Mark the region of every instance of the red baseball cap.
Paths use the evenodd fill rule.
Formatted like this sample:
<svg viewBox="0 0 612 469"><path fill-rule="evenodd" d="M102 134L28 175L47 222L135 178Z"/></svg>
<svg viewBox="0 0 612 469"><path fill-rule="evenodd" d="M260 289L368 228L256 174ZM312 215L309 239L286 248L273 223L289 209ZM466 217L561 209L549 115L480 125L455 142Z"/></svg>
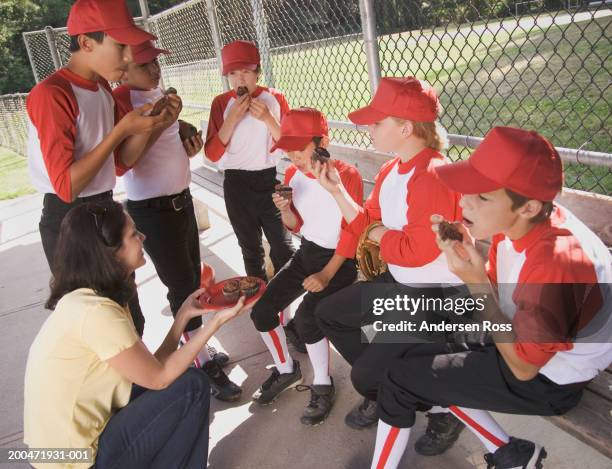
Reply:
<svg viewBox="0 0 612 469"><path fill-rule="evenodd" d="M291 110L284 115L281 122L281 137L271 149L273 151L279 148L286 151L302 151L314 137L323 137L328 135L328 124L323 114L316 109L304 107Z"/></svg>
<svg viewBox="0 0 612 469"><path fill-rule="evenodd" d="M69 36L99 31L104 32L120 43L132 46L157 38L136 26L124 0L77 0L71 7L67 23L67 28Z"/></svg>
<svg viewBox="0 0 612 469"><path fill-rule="evenodd" d="M551 202L563 187L563 168L559 154L549 141L535 132L511 127L496 127L489 131L481 143L467 160L451 164L439 166L435 169L441 180L450 188L457 192L465 194L473 194L490 192L503 188L509 189L531 199Z"/></svg>
<svg viewBox="0 0 612 469"><path fill-rule="evenodd" d="M130 46L132 54L132 58L133 62L139 65L148 63L152 61L161 54L170 54L170 51L162 49L157 48L153 45L152 41L147 41L140 44L134 46Z"/></svg>
<svg viewBox="0 0 612 469"><path fill-rule="evenodd" d="M228 44L222 48L221 52L223 68L222 72L223 76L235 70L244 69L255 70L260 63L260 57L258 49L252 42L241 40L237 40Z"/></svg>
<svg viewBox="0 0 612 469"><path fill-rule="evenodd" d="M349 113L348 118L353 122L360 125L367 125L372 124L390 116L420 122L432 122L436 120L440 107L439 101L436 92L428 83L412 77L397 78L393 77L386 77L381 79L379 86L374 97L369 105Z"/></svg>

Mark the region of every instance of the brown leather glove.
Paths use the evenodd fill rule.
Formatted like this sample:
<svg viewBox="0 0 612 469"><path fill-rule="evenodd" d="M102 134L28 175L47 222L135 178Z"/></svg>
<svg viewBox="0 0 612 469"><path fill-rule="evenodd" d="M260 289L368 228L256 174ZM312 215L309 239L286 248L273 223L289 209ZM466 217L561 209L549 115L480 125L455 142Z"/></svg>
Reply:
<svg viewBox="0 0 612 469"><path fill-rule="evenodd" d="M360 236L356 252L356 259L359 269L367 280L371 280L382 273L387 271L387 265L380 255L380 247L379 243L369 239L369 234L371 230L379 226L383 226L382 222L378 221L369 225Z"/></svg>

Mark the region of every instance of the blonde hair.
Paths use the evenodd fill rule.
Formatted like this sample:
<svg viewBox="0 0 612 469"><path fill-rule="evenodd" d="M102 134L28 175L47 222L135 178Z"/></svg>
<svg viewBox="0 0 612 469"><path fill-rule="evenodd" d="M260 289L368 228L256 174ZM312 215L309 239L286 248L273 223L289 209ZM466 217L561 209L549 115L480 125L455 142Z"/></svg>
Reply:
<svg viewBox="0 0 612 469"><path fill-rule="evenodd" d="M416 137L424 140L426 146L437 151L442 151L448 147L448 137L446 129L437 120L433 122L426 122L410 121L413 125L413 135ZM407 122L407 119L393 118L400 124Z"/></svg>

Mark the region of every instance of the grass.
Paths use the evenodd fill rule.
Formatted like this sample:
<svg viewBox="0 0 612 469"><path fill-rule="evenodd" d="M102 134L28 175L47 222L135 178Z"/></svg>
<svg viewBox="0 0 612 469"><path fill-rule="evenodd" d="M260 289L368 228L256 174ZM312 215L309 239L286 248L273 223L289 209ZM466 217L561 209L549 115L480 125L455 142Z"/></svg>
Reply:
<svg viewBox="0 0 612 469"><path fill-rule="evenodd" d="M0 200L12 199L24 195L36 192L34 188L30 184L26 161L24 157L17 154L7 149L0 147Z"/></svg>

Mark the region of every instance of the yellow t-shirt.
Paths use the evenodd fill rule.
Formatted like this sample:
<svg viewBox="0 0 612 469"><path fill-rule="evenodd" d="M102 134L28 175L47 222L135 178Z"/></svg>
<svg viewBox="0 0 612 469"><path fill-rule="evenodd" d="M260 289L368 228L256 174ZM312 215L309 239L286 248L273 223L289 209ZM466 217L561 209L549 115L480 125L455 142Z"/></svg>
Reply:
<svg viewBox="0 0 612 469"><path fill-rule="evenodd" d="M114 411L123 407L128 403L132 384L107 364L106 360L129 348L140 340L128 310L110 299L96 295L93 290L84 288L70 292L63 297L47 319L30 347L25 375L24 404L24 442L32 448L92 448L95 460L98 438ZM44 464L39 467L86 467L89 465L58 465Z"/></svg>

